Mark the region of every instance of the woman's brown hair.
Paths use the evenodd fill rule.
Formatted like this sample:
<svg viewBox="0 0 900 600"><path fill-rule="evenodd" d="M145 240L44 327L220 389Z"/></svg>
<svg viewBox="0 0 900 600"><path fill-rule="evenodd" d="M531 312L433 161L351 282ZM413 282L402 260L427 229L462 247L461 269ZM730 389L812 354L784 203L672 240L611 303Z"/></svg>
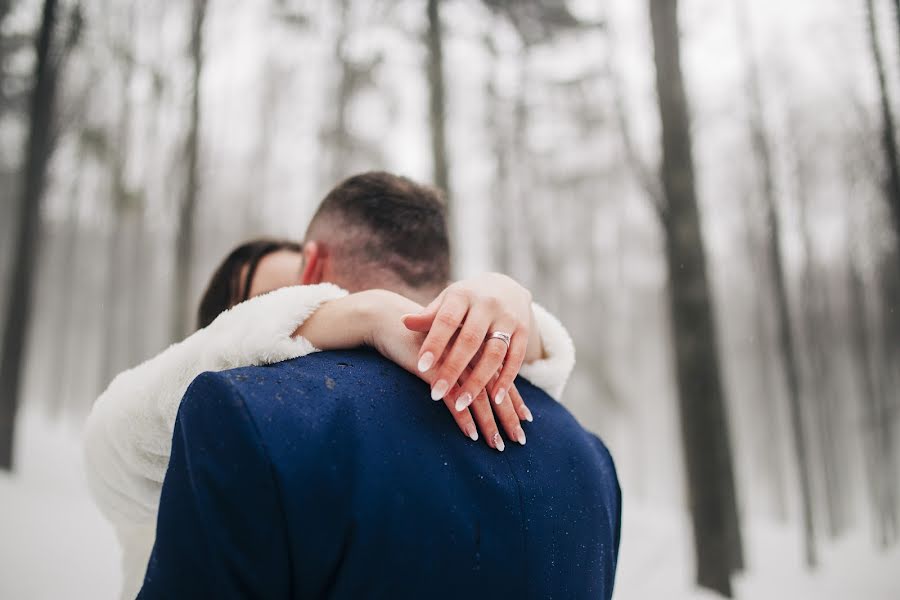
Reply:
<svg viewBox="0 0 900 600"><path fill-rule="evenodd" d="M214 273L200 301L197 317L198 329L206 327L221 313L239 303L248 299L252 281L259 262L268 255L274 252L288 250L286 251L302 252L302 245L293 241L263 238L249 241L238 246L224 259Z"/></svg>

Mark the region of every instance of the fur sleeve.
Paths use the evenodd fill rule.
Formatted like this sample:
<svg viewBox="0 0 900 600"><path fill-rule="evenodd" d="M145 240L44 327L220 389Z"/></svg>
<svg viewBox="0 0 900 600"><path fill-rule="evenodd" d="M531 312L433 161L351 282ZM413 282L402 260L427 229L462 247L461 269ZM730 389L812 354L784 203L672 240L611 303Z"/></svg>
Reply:
<svg viewBox="0 0 900 600"><path fill-rule="evenodd" d="M545 351L545 358L521 366L520 374L536 386L541 388L556 400L560 400L566 384L575 364L575 347L567 330L552 314L535 302L532 306L534 312L535 320Z"/></svg>
<svg viewBox="0 0 900 600"><path fill-rule="evenodd" d="M331 284L283 288L240 304L220 315L213 323L140 365L118 375L97 400L87 421L84 440L85 462L89 484L94 497L104 514L115 523L153 523L156 517L161 485L167 468L175 419L182 396L193 379L202 372L271 363L306 355L317 350L307 339L290 336L322 303L346 295L344 290Z"/></svg>

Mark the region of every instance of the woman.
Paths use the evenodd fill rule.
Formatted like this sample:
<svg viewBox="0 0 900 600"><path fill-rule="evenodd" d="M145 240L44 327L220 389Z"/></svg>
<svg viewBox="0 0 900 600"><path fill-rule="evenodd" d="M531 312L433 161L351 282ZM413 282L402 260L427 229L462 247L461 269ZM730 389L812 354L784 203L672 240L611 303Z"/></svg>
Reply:
<svg viewBox="0 0 900 600"><path fill-rule="evenodd" d="M531 421L531 415L512 383L521 363L521 373L558 399L574 363L574 350L566 330L547 312L530 302L529 292L505 276L490 274L451 285L426 308L387 290L372 290L350 294L331 284L297 285L303 259L298 244L263 240L241 245L229 255L215 273L200 305L198 332L141 365L117 376L97 401L87 422L85 444L87 478L98 506L112 522L123 547L126 596L138 591L153 543L160 491L171 448L171 437L180 400L191 381L202 372L278 362L322 350L370 346L432 385L432 398L444 401L465 436L478 440L477 427L490 447L502 452L504 445L496 420L510 439L526 443L520 420ZM519 361L511 350L502 369L485 372L486 358L477 360L468 335L448 335L448 329L466 331L469 322L491 322L501 315L509 322L514 316L520 339L529 340ZM474 365L463 373L450 366L452 357ZM450 305L462 316L457 324L445 316ZM494 404L490 403L485 388L489 388Z"/></svg>

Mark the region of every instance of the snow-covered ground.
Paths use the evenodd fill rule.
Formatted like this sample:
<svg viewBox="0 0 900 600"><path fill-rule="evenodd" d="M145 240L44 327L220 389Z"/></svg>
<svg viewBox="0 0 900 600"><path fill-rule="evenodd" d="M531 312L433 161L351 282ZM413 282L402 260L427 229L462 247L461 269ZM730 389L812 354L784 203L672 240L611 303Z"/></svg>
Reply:
<svg viewBox="0 0 900 600"><path fill-rule="evenodd" d="M80 446L80 432L70 424L54 424L40 414L26 413L19 417L16 452L17 470L14 476L0 475L0 598L7 600L105 599L118 597L120 578L118 573L119 555L115 534L91 501L83 473Z"/></svg>
<svg viewBox="0 0 900 600"><path fill-rule="evenodd" d="M752 521L742 524L748 570L734 581L736 598L747 600L900 600L900 547L885 553L877 552L867 535L850 536L820 548L820 566L811 573L803 566L800 532L776 523ZM698 590L691 582L694 574L689 521L686 514L628 506L626 497L621 553L614 599L619 600L655 599L678 600L705 600L721 598L718 594Z"/></svg>
<svg viewBox="0 0 900 600"><path fill-rule="evenodd" d="M44 417L31 413L21 416L16 476L0 475L0 598L12 600L116 598L119 583L117 546L113 532L93 506L83 480L78 430L69 425L50 424ZM867 536L851 536L821 549L821 567L811 574L802 569L797 531L768 523L751 521L744 524L749 572L736 581L737 598L755 600L895 600L900 599L900 547L883 554L875 551ZM678 511L637 507L626 497L622 546L615 598L619 600L647 599L696 600L718 598L715 594L699 591L691 584L692 574L689 521Z"/></svg>

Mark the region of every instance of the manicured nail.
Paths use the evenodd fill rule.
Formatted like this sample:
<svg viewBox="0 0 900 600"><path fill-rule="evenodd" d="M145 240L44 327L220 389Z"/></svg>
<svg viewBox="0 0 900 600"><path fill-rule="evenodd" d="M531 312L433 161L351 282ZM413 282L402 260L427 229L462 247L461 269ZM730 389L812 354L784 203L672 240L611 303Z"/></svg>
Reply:
<svg viewBox="0 0 900 600"><path fill-rule="evenodd" d="M455 405L456 412L460 412L469 406L472 402L473 398L471 394L467 392L465 392L457 398Z"/></svg>
<svg viewBox="0 0 900 600"><path fill-rule="evenodd" d="M503 452L505 448L505 445L499 433L495 433L492 439L495 449L501 452Z"/></svg>
<svg viewBox="0 0 900 600"><path fill-rule="evenodd" d="M449 384L444 380L438 380L432 388L431 395L432 399L436 401L442 399L447 392L449 388Z"/></svg>
<svg viewBox="0 0 900 600"><path fill-rule="evenodd" d="M466 426L465 431L467 436L473 441L478 441L478 435L475 426L472 424Z"/></svg>
<svg viewBox="0 0 900 600"><path fill-rule="evenodd" d="M495 395L494 399L496 404L499 405L501 404L504 398L506 393L505 389L502 388L496 392Z"/></svg>
<svg viewBox="0 0 900 600"><path fill-rule="evenodd" d="M431 369L434 363L434 355L430 352L426 352L419 360L417 367L420 373L424 373Z"/></svg>
<svg viewBox="0 0 900 600"><path fill-rule="evenodd" d="M526 443L526 439L524 431L521 427L518 427L516 433L516 439L520 445L525 445Z"/></svg>
<svg viewBox="0 0 900 600"><path fill-rule="evenodd" d="M533 422L533 416L531 412L526 405L522 405L522 411L524 415L525 420L529 422Z"/></svg>

